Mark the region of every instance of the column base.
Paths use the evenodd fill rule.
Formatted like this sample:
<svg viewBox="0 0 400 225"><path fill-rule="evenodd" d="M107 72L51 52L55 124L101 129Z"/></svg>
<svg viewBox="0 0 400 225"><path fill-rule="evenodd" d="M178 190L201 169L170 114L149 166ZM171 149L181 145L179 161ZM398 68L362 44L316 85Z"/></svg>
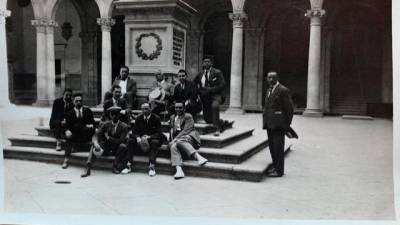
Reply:
<svg viewBox="0 0 400 225"><path fill-rule="evenodd" d="M36 102L32 104L32 106L43 107L47 107L51 105L49 100L37 100Z"/></svg>
<svg viewBox="0 0 400 225"><path fill-rule="evenodd" d="M305 110L302 115L308 117L323 117L323 112L321 110L317 109L305 109Z"/></svg>
<svg viewBox="0 0 400 225"><path fill-rule="evenodd" d="M236 107L230 107L224 112L227 114L245 114L245 112L242 108Z"/></svg>

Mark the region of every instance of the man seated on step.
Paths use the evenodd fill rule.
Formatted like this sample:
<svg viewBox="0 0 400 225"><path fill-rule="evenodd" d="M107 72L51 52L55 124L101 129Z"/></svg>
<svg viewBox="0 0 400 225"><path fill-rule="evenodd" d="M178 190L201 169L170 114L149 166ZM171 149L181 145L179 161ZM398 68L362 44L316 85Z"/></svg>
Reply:
<svg viewBox="0 0 400 225"><path fill-rule="evenodd" d="M130 125L130 114L131 110L127 107L127 104L126 99L120 97L122 96L121 91L121 87L118 85L113 84L112 89L112 98L108 100L103 103L103 114L101 119L103 122L111 119L108 112L107 111L110 107L117 106L121 108L120 112L121 116L120 120L125 123L129 125Z"/></svg>
<svg viewBox="0 0 400 225"><path fill-rule="evenodd" d="M204 165L208 160L200 155L197 150L200 148L200 137L199 133L195 130L194 121L190 113L185 113L184 104L183 102L175 102L175 110L176 114L171 116L170 121L170 127L171 125L170 133L171 141L169 145L171 153L171 162L172 166L176 168L176 172L174 176L175 179L179 179L184 177L184 173L182 169L183 162L182 157L180 151L185 152L187 155L196 159L199 165Z"/></svg>
<svg viewBox="0 0 400 225"><path fill-rule="evenodd" d="M65 157L62 166L63 170L68 167L68 161L72 151L72 149L77 150L82 148L88 146L92 140L93 135L95 131L95 123L93 114L90 108L83 105L83 97L82 93L74 93L73 98L74 108L66 114L66 132L65 130L66 142Z"/></svg>
<svg viewBox="0 0 400 225"><path fill-rule="evenodd" d="M129 109L136 109L138 108L137 93L137 84L135 80L133 78L129 77L129 68L126 66L122 66L120 69L120 73L115 79L113 83L113 85L119 85L121 88L122 97L126 100ZM105 94L104 98L104 102L112 98L112 93L108 91Z"/></svg>
<svg viewBox="0 0 400 225"><path fill-rule="evenodd" d="M56 151L61 151L61 139L65 130L66 121L65 118L65 114L72 109L73 109L74 106L72 102L72 90L70 89L65 89L63 93L63 97L55 99L52 107L52 111L50 120L49 125L56 139Z"/></svg>
<svg viewBox="0 0 400 225"><path fill-rule="evenodd" d="M196 114L200 112L202 108L202 104L200 98L197 87L196 86L192 81L190 81L185 70L182 69L178 71L178 75L179 83L175 86L174 91L174 97L173 95L174 102L183 102L185 106L185 112L190 113L195 121L196 115ZM170 109L170 114L175 114L174 110L175 106L173 104Z"/></svg>
<svg viewBox="0 0 400 225"><path fill-rule="evenodd" d="M155 80L153 81L151 90L149 94L149 99L151 106L153 114L154 113L160 116L162 112L164 112L168 109L173 93L174 89L174 85L172 83L165 79L165 75L163 74L161 70L157 70L155 74Z"/></svg>
<svg viewBox="0 0 400 225"><path fill-rule="evenodd" d="M126 143L129 130L129 126L125 123L120 120L120 113L122 109L117 106L113 106L108 108L107 112L111 120L105 121L97 131L93 138L93 144L89 153L86 170L80 177L85 177L90 176L91 172L92 163L97 157L106 156L115 156L112 168L112 172L116 174L123 172L122 174L126 174L132 171L130 165L133 165L133 155L127 147ZM128 167L128 163L130 164Z"/></svg>
<svg viewBox="0 0 400 225"><path fill-rule="evenodd" d="M161 121L159 116L151 112L151 108L149 103L144 103L141 105L142 113L136 119L132 130L132 134L128 142L128 148L136 152L141 151L147 153L149 156L149 176L155 176L156 174L155 168L156 162L156 158L158 154L159 148L166 140L166 139L161 129Z"/></svg>

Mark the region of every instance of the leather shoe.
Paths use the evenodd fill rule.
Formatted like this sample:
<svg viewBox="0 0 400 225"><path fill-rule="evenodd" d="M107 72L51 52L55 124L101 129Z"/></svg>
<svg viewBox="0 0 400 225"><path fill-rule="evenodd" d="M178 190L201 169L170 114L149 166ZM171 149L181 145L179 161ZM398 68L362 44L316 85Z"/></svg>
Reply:
<svg viewBox="0 0 400 225"><path fill-rule="evenodd" d="M277 172L278 171L274 171L270 173L266 176L271 177L281 177L284 175Z"/></svg>
<svg viewBox="0 0 400 225"><path fill-rule="evenodd" d="M68 168L68 160L66 159L65 158L62 165L62 169L64 169Z"/></svg>
<svg viewBox="0 0 400 225"><path fill-rule="evenodd" d="M116 168L115 167L112 169L112 173L116 174L120 174L120 171Z"/></svg>
<svg viewBox="0 0 400 225"><path fill-rule="evenodd" d="M89 167L87 167L85 173L81 174L81 176L82 178L90 176L91 172L91 168Z"/></svg>

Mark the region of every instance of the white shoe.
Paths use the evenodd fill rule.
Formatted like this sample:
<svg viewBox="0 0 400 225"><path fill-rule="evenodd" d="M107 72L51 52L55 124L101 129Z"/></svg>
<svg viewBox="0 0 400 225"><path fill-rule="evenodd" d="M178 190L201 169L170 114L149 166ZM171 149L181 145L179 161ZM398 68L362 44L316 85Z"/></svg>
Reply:
<svg viewBox="0 0 400 225"><path fill-rule="evenodd" d="M154 168L150 168L149 170L149 174L148 172L149 176L155 176L156 174L156 172Z"/></svg>
<svg viewBox="0 0 400 225"><path fill-rule="evenodd" d="M198 157L197 162L198 160L198 165L202 166L203 165L208 162L208 160L199 154Z"/></svg>
<svg viewBox="0 0 400 225"><path fill-rule="evenodd" d="M185 176L181 166L176 166L176 172L174 176L174 179L180 179L185 177L183 176Z"/></svg>
<svg viewBox="0 0 400 225"><path fill-rule="evenodd" d="M121 172L121 174L125 175L126 174L130 173L132 171L131 167L126 167L128 168L124 168Z"/></svg>

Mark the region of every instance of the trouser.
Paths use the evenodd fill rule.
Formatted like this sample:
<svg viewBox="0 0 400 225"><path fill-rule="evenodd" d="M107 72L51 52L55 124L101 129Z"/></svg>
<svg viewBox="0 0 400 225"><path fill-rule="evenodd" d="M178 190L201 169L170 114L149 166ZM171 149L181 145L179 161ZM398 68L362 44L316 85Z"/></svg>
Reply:
<svg viewBox="0 0 400 225"><path fill-rule="evenodd" d="M269 148L274 167L278 174L283 175L284 173L284 151L285 139L284 132L283 130L267 129L268 140Z"/></svg>
<svg viewBox="0 0 400 225"><path fill-rule="evenodd" d="M60 139L64 137L65 127L66 126L62 125L61 121L55 120L57 121L52 121L51 126L51 131L53 132L54 136L56 139Z"/></svg>
<svg viewBox="0 0 400 225"><path fill-rule="evenodd" d="M114 156L113 167L121 171L122 169L126 167L128 161L132 163L132 162L128 156L132 155L129 151L126 144L122 143L118 145L113 144L109 142L102 142L101 144L100 142L100 146L104 151L105 152L101 155L104 156ZM94 155L93 150L94 152L94 147L92 147L89 154L87 162L88 165L92 165L94 161L97 157Z"/></svg>
<svg viewBox="0 0 400 225"><path fill-rule="evenodd" d="M221 102L220 98L208 97L204 96L202 97L203 109L203 116L205 121L212 124L218 129L220 129L221 126L220 121L220 102Z"/></svg>
<svg viewBox="0 0 400 225"><path fill-rule="evenodd" d="M139 150L148 154L150 163L154 164L156 163L156 159L159 151L159 149L162 143L161 140L154 138L149 138L148 140L150 147L151 148L147 151L143 150L137 143L137 142L136 138L130 138L128 141L128 148L131 155L129 157L133 159L133 156L136 151L136 154Z"/></svg>
<svg viewBox="0 0 400 225"><path fill-rule="evenodd" d="M76 132L72 133L72 137L68 138L66 138L65 157L69 157L70 156L72 152L72 148L77 148L77 147L81 148L82 147L89 147L92 140L92 136L94 135L94 129L92 128L81 128L83 129L79 131L81 132Z"/></svg>
<svg viewBox="0 0 400 225"><path fill-rule="evenodd" d="M196 151L193 146L189 143L184 141L178 141L176 142L170 146L171 156L171 162L172 166L182 166L183 162L181 153L180 151L184 152L189 156L193 155Z"/></svg>

